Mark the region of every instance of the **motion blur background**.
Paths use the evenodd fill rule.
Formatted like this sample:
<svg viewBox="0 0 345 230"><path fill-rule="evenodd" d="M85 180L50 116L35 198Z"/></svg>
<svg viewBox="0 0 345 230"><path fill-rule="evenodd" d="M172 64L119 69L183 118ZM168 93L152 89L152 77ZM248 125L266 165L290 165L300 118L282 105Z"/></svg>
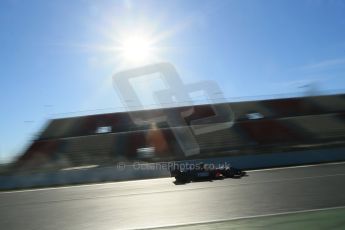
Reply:
<svg viewBox="0 0 345 230"><path fill-rule="evenodd" d="M166 124L149 124L143 128L133 125L125 112L134 109L123 106L112 85L112 75L117 72L148 64L163 62L172 62L186 84L203 80L213 80L219 84L226 100L235 112L236 123L233 128L212 134L197 136L201 149L201 157L243 154L255 154L261 152L289 151L298 148L319 148L343 145L344 135L344 118L345 26L344 1L264 1L222 1L119 1L35 1L5 0L0 2L0 34L1 134L0 151L1 163L13 163L16 169L58 169L83 165L100 165L123 161L143 160L150 161L185 159ZM152 91L164 88L155 75L134 83L149 114L164 113L159 107L152 99ZM193 104L197 105L195 114L187 119L188 124L193 119L213 115L206 95L196 93L191 95Z"/></svg>
<svg viewBox="0 0 345 230"><path fill-rule="evenodd" d="M4 229L83 229L146 229L150 228L211 229L249 228L254 229L344 229L345 195L345 0L176 0L172 1L148 0L58 0L54 1L34 0L0 0L0 7L0 226ZM206 182L178 184L165 166L172 163L197 163L218 165L226 163L247 172L247 176L229 179L208 177ZM133 106L133 98L122 97L126 89L119 90L115 82L127 72L163 64L177 70L175 79L156 72L128 80L144 106L140 108ZM157 103L155 94L171 101L167 104ZM188 153L180 143L195 147L193 154ZM217 107L233 111L218 116ZM206 166L203 175L212 175ZM179 88L168 82L179 82ZM201 121L217 121L200 125ZM182 94L189 100L181 102Z"/></svg>

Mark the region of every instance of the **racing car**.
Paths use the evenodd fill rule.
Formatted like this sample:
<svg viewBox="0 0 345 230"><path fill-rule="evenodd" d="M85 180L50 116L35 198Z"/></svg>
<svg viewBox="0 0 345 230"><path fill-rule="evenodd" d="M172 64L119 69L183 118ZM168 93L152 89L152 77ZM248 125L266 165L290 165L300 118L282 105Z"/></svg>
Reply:
<svg viewBox="0 0 345 230"><path fill-rule="evenodd" d="M202 163L198 165L195 168L186 170L181 170L179 166L177 165L174 169L170 169L171 177L175 177L176 181L174 182L179 183L188 183L194 181L205 181L209 180L210 181L219 179L230 178L241 178L241 177L246 175L246 172L240 169L232 167L209 168L206 168L204 164Z"/></svg>

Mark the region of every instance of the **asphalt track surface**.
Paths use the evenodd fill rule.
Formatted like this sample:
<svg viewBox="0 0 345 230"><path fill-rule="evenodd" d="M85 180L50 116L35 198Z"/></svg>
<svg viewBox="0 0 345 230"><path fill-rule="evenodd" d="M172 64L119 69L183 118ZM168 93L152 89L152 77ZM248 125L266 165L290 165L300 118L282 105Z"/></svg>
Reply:
<svg viewBox="0 0 345 230"><path fill-rule="evenodd" d="M210 182L198 182L182 185L175 185L172 178L122 182L32 190L5 192L0 192L0 223L1 229L73 229L78 230L99 229L122 229L145 228L167 226L232 219L281 213L345 206L345 163L312 166L255 171L250 171L248 176L240 179L228 179Z"/></svg>

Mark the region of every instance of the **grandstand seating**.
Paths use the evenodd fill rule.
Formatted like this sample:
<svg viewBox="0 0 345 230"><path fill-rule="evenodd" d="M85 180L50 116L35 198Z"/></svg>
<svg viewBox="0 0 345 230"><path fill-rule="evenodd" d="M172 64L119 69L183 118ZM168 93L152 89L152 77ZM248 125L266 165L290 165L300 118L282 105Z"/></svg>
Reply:
<svg viewBox="0 0 345 230"><path fill-rule="evenodd" d="M64 139L66 143L64 148L61 154L70 159L72 165L98 164L106 162L111 160L112 152L115 140L113 135L101 134L103 135L96 135L84 136L72 138Z"/></svg>
<svg viewBox="0 0 345 230"><path fill-rule="evenodd" d="M345 137L345 120L341 119L333 114L323 114L319 115L307 116L302 116L286 119L286 121L295 126L298 125L300 130L301 130L307 135L314 139L340 139Z"/></svg>
<svg viewBox="0 0 345 230"><path fill-rule="evenodd" d="M131 114L125 112L56 119L52 120L48 123L39 137L29 146L18 160L18 165L34 165L35 167L43 162L55 162L62 158L67 160L71 166L90 164L104 164L114 162L118 160L137 160L139 148L155 147L156 155L156 160L172 159L176 158L181 159L184 155L177 141L173 131L180 127L170 127L166 121L155 119L171 113L184 114L185 123L180 125L189 126L193 120L209 117L215 115L211 105L200 105L191 107L180 107L140 111L136 111ZM324 142L330 142L334 140L345 140L345 95L324 96L256 101L229 103L235 115L235 123L233 127L194 136L199 146L202 154L212 154L217 157L218 152L249 149L253 152L259 151L260 148L270 148L275 150L280 146L292 146L298 144ZM109 127L105 133L98 133L99 127ZM261 116L248 116L248 114L258 114ZM27 162L42 162L35 165ZM138 118L135 123L132 118ZM40 161L34 160L40 158Z"/></svg>

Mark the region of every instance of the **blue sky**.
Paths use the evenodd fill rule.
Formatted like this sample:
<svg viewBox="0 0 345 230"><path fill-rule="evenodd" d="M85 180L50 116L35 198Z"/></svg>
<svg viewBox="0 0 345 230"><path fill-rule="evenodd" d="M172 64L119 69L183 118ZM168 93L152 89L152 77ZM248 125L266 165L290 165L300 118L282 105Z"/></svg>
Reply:
<svg viewBox="0 0 345 230"><path fill-rule="evenodd" d="M157 54L150 62L166 61L174 64L184 82L188 83L204 80L213 80L220 84L226 98L250 98L275 97L279 94L299 95L307 89L302 86L311 84L321 92L345 92L345 1L337 0L322 1L314 0L290 0L192 1L144 1L123 0L113 1L63 0L55 1L33 0L1 0L0 5L0 38L1 128L0 161L6 161L20 153L49 118L92 113L120 111L122 105L112 85L111 76L118 71L131 68L139 65L124 61L116 48L127 37L123 35L133 33L138 37L142 32L152 38L154 47Z"/></svg>

